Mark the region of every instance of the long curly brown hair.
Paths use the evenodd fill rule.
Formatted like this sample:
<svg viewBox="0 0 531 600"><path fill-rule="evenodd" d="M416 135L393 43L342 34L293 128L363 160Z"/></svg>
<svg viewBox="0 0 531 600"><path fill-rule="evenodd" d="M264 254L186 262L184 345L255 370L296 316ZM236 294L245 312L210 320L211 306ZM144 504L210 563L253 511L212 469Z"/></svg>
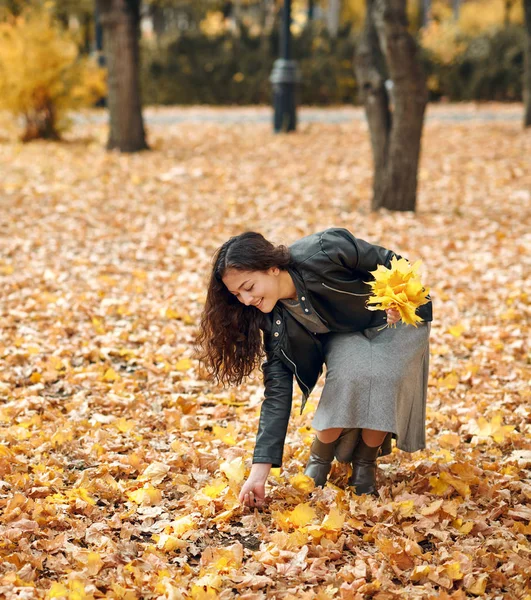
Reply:
<svg viewBox="0 0 531 600"><path fill-rule="evenodd" d="M228 269L234 269L242 271L266 271L274 266L286 271L291 261L289 249L285 246L275 246L259 233L247 232L231 238L218 249L214 257L205 306L202 314L199 332L196 339L196 357L202 362L213 379L225 385L239 385L258 365L263 353L261 330L264 316L256 307L243 305L224 285L222 278Z"/></svg>

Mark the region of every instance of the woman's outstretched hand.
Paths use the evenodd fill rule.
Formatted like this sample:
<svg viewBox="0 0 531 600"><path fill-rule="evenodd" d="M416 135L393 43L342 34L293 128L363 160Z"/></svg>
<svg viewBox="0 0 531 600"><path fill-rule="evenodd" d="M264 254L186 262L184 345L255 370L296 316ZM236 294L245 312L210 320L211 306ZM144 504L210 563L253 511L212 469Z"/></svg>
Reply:
<svg viewBox="0 0 531 600"><path fill-rule="evenodd" d="M247 480L242 487L239 497L239 501L245 505L254 508L259 508L263 506L265 502L265 484L272 465L264 463L254 463L251 469L251 472Z"/></svg>
<svg viewBox="0 0 531 600"><path fill-rule="evenodd" d="M401 318L400 314L398 310L393 308L389 308L391 309L386 309L387 318L387 322L389 325L393 325L397 323Z"/></svg>

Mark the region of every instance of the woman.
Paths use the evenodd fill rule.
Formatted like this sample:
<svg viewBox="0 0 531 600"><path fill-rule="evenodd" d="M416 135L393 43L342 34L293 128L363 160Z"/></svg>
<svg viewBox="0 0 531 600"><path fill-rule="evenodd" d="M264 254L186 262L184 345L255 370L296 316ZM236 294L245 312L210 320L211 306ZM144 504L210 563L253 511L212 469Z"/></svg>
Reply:
<svg viewBox="0 0 531 600"><path fill-rule="evenodd" d="M265 396L262 406L251 472L240 493L240 501L249 506L262 506L265 499L265 485L270 469L281 465L284 444L291 408L294 376L303 394L303 407L321 373L323 362L327 367L325 384L312 424L316 432L305 473L314 479L317 485L324 485L334 457L343 462L352 462L353 471L349 482L359 494L376 492L376 458L391 452L391 436L399 449L412 452L425 447L425 410L427 383L429 331L432 314L431 302L420 307L416 313L425 321L417 328L400 324L394 328L384 327L400 320L397 310L369 311L365 306L371 288L365 283L373 278L369 273L381 264L388 266L395 253L357 238L345 229L333 228L303 238L288 248L271 244L261 234L250 232L229 239L216 253L198 338L201 359L214 377L222 383L237 385L257 367L265 349L266 361L263 365Z"/></svg>

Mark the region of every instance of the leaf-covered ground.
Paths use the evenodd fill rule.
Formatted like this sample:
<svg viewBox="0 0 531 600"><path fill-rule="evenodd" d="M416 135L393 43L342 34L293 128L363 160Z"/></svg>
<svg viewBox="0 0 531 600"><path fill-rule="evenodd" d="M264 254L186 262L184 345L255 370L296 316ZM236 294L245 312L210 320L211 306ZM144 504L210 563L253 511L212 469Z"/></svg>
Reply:
<svg viewBox="0 0 531 600"><path fill-rule="evenodd" d="M148 130L153 152L127 156L104 152L105 125L77 125L64 143L16 144L4 138L0 144L0 313L0 598L52 598L283 599L448 598L531 599L531 450L529 349L531 137L515 122L430 122L426 125L420 180L418 214L370 213L371 150L364 123L303 124L296 135L274 137L268 124L200 124L154 125ZM308 427L320 394L317 388L304 415L298 416L298 393L288 435L284 466L270 478L268 507L261 512L239 507L236 498L244 471L249 468L261 399L260 374L238 389L223 390L208 383L192 358L192 342L204 298L209 262L214 250L231 235L252 228L281 243L335 225L424 263L423 280L431 286L434 304L426 450L412 454L396 451L379 462L380 498L358 497L344 488L349 470L337 464L328 487L312 491L302 476L312 435Z"/></svg>

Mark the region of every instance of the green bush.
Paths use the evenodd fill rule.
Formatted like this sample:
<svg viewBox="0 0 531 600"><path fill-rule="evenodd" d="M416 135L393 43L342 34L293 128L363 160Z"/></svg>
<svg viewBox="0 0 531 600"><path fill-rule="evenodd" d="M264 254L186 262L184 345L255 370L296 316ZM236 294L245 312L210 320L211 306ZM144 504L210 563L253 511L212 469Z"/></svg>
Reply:
<svg viewBox="0 0 531 600"><path fill-rule="evenodd" d="M143 99L146 104L267 104L271 102L272 89L269 80L274 61L278 56L278 36L276 32L268 37L251 36L244 26L239 37L228 33L215 37L210 37L198 32L188 32L165 38L160 42L144 41L142 48L142 89ZM293 53L303 78L298 89L299 101L305 104L329 104L351 102L355 101L355 83L352 67L354 44L349 28L343 29L337 39L331 40L325 31L308 28L294 40Z"/></svg>
<svg viewBox="0 0 531 600"><path fill-rule="evenodd" d="M465 48L450 65L439 64L429 52L424 52L424 66L431 83L432 99L444 97L452 101L522 101L522 87L525 33L522 26L513 25L508 27L474 37L475 38L462 38Z"/></svg>
<svg viewBox="0 0 531 600"><path fill-rule="evenodd" d="M274 61L278 56L279 39L276 31L269 37L253 37L244 26L239 36L228 33L215 37L209 37L199 32L187 32L164 38L158 42L147 40L142 41L142 83L143 99L146 104L185 104L242 105L271 103L272 89L269 80ZM425 49L421 54L428 79L432 101L444 97L454 101L488 100L505 101L519 101L522 97L524 31L522 26L513 25L496 31L461 40L463 49L450 64L442 64L436 55ZM293 56L297 60L302 82L298 88L298 102L307 105L325 105L358 102L357 91L352 62L357 38L349 26L343 28L336 39L331 39L326 29L314 24L293 39Z"/></svg>

